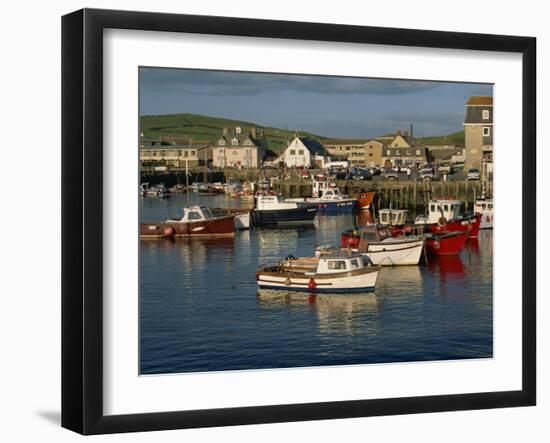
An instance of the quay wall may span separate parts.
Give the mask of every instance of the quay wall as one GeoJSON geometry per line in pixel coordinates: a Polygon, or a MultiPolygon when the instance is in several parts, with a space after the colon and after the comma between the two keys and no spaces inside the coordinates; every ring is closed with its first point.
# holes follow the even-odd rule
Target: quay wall
{"type": "MultiPolygon", "coordinates": [[[[335,180],[336,184],[344,193],[352,195],[367,191],[377,191],[380,207],[388,207],[408,209],[415,209],[424,208],[429,198],[451,198],[464,201],[467,209],[472,209],[475,199],[480,197],[482,193],[482,183],[478,181],[429,181],[397,180],[386,180],[379,176],[371,180],[335,180]]],[[[259,170],[250,170],[209,171],[206,178],[208,182],[224,182],[228,178],[244,181],[254,181],[260,177],[269,179],[281,173],[277,170],[259,170]]],[[[310,197],[312,193],[312,180],[291,174],[290,178],[277,181],[276,191],[286,197],[310,197]]],[[[170,187],[178,183],[185,184],[185,172],[172,172],[141,173],[141,182],[147,182],[154,184],[162,182],[170,187]]],[[[201,170],[189,170],[189,183],[205,181],[205,173],[201,170]]],[[[492,197],[492,185],[490,181],[486,186],[486,197],[492,197]]]]}

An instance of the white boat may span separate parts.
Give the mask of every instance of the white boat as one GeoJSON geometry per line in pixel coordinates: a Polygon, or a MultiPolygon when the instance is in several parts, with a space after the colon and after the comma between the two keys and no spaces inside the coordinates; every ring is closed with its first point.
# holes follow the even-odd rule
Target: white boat
{"type": "Polygon", "coordinates": [[[312,224],[318,208],[312,204],[283,201],[279,195],[260,195],[256,197],[256,203],[255,208],[252,214],[252,223],[257,226],[268,225],[297,224],[312,224]]]}
{"type": "Polygon", "coordinates": [[[361,293],[374,291],[380,268],[369,263],[358,253],[338,253],[316,257],[307,257],[297,258],[290,256],[276,264],[263,266],[258,269],[256,273],[257,283],[260,289],[267,289],[319,293],[339,293],[343,294],[361,292],[361,293]]]}
{"type": "MultiPolygon", "coordinates": [[[[424,245],[424,237],[420,236],[409,235],[405,237],[392,237],[390,229],[385,226],[370,225],[360,230],[347,231],[342,234],[343,239],[348,240],[352,235],[354,247],[350,248],[351,251],[360,253],[366,256],[373,264],[384,266],[411,265],[418,265],[421,257],[424,245]]],[[[335,248],[325,247],[318,247],[316,250],[316,255],[322,255],[326,253],[330,253],[335,248]]]]}
{"type": "Polygon", "coordinates": [[[234,223],[235,229],[240,230],[245,230],[250,228],[250,213],[251,212],[247,211],[246,212],[238,213],[235,214],[234,223]]]}
{"type": "Polygon", "coordinates": [[[341,193],[339,189],[335,187],[326,187],[321,190],[315,188],[315,183],[325,183],[323,182],[315,182],[314,180],[313,194],[320,196],[309,198],[296,198],[286,199],[285,201],[290,202],[305,203],[317,205],[319,213],[328,214],[351,213],[355,208],[357,204],[357,199],[349,197],[346,195],[341,193]]]}
{"type": "Polygon", "coordinates": [[[474,212],[481,215],[480,229],[492,229],[494,221],[493,206],[493,199],[478,199],[475,203],[474,212]]]}

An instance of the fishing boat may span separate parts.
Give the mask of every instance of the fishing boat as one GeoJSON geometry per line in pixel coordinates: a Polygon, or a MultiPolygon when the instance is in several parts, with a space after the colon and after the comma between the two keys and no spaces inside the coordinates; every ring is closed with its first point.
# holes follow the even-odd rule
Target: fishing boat
{"type": "Polygon", "coordinates": [[[169,198],[171,195],[171,193],[166,187],[163,183],[156,185],[150,186],[149,182],[145,182],[140,185],[140,196],[145,197],[150,196],[154,196],[162,198],[169,198]]]}
{"type": "Polygon", "coordinates": [[[353,212],[357,204],[357,199],[348,197],[347,195],[342,194],[338,188],[330,188],[323,192],[322,197],[304,198],[295,198],[287,199],[284,201],[298,203],[306,203],[317,206],[318,212],[320,214],[328,215],[332,214],[349,213],[353,212]]]}
{"type": "Polygon", "coordinates": [[[494,220],[493,207],[493,199],[479,199],[475,201],[474,211],[480,218],[480,229],[492,229],[494,220]]]}
{"type": "Polygon", "coordinates": [[[426,250],[428,254],[437,255],[455,255],[459,254],[468,238],[468,231],[463,231],[461,232],[447,232],[427,234],[426,237],[426,250]]]}
{"type": "MultiPolygon", "coordinates": [[[[385,266],[408,265],[418,265],[424,245],[424,236],[410,236],[392,237],[390,229],[386,226],[378,225],[372,225],[361,229],[357,229],[346,231],[341,234],[341,248],[349,248],[353,251],[367,256],[373,264],[385,266]]],[[[316,252],[322,254],[323,249],[316,249],[316,252]]]]}
{"type": "Polygon", "coordinates": [[[290,256],[275,264],[262,266],[256,270],[256,279],[259,289],[266,289],[320,293],[360,293],[374,291],[380,268],[365,261],[361,255],[356,253],[338,253],[340,254],[325,255],[318,257],[305,257],[297,258],[290,256]]]}
{"type": "Polygon", "coordinates": [[[468,231],[468,237],[474,238],[478,236],[480,224],[480,218],[475,215],[460,215],[463,202],[459,200],[441,198],[430,200],[428,206],[428,212],[427,216],[418,216],[415,221],[418,224],[426,224],[429,232],[435,233],[444,232],[461,232],[468,231]]]}
{"type": "Polygon", "coordinates": [[[183,216],[180,218],[169,219],[162,223],[141,223],[140,228],[140,237],[146,238],[147,234],[154,230],[150,226],[171,227],[174,231],[173,237],[213,237],[234,236],[234,215],[213,215],[209,208],[202,206],[183,207],[183,216]]]}
{"type": "Polygon", "coordinates": [[[376,192],[374,191],[366,191],[368,192],[363,192],[354,197],[357,199],[357,209],[360,211],[366,211],[370,210],[371,206],[373,203],[374,197],[376,196],[376,192]]]}
{"type": "Polygon", "coordinates": [[[252,221],[253,225],[258,226],[288,224],[297,224],[312,223],[317,212],[317,206],[302,203],[283,201],[279,195],[258,195],[256,198],[255,208],[252,212],[252,221]]]}

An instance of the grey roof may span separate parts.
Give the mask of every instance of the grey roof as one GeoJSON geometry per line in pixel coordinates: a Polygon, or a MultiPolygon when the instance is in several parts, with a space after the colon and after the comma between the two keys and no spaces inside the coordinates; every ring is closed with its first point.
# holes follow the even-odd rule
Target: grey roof
{"type": "Polygon", "coordinates": [[[308,150],[311,154],[315,155],[324,156],[328,155],[327,152],[326,148],[318,141],[307,137],[299,137],[300,140],[308,150]]]}

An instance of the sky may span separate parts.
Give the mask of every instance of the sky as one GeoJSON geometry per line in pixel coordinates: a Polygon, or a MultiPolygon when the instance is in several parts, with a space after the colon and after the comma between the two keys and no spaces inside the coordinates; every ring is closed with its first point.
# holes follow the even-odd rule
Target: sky
{"type": "Polygon", "coordinates": [[[465,103],[470,95],[492,95],[492,84],[463,83],[302,75],[255,73],[227,71],[151,68],[141,67],[139,75],[140,115],[154,115],[180,113],[193,113],[249,121],[261,125],[313,132],[321,136],[351,138],[367,138],[394,132],[398,129],[408,129],[412,122],[415,136],[444,135],[461,130],[465,112],[465,103]]]}

